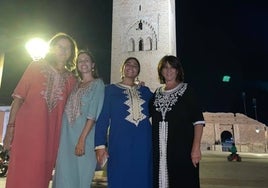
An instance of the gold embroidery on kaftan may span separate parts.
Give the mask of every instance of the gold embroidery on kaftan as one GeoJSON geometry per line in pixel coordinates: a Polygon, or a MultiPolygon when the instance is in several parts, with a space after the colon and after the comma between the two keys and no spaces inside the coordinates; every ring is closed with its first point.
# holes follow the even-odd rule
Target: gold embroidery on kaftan
{"type": "Polygon", "coordinates": [[[127,95],[127,99],[124,104],[125,104],[128,106],[128,110],[129,114],[125,119],[130,122],[138,126],[139,122],[140,122],[146,118],[146,115],[142,113],[143,108],[142,106],[145,102],[141,97],[139,90],[138,92],[138,87],[140,86],[133,86],[133,87],[122,85],[118,85],[122,87],[121,88],[125,89],[123,93],[127,95]]]}
{"type": "Polygon", "coordinates": [[[93,82],[91,83],[85,87],[79,87],[79,85],[78,83],[76,84],[74,89],[71,93],[65,107],[65,113],[66,113],[69,124],[72,125],[75,121],[81,114],[81,110],[82,102],[81,98],[92,88],[93,82]]]}

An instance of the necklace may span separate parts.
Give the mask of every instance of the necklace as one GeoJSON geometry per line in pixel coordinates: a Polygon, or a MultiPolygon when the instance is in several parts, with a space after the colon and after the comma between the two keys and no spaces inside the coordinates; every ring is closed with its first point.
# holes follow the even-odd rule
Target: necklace
{"type": "Polygon", "coordinates": [[[94,79],[93,80],[83,81],[83,80],[79,83],[79,87],[85,87],[89,85],[94,79]]]}
{"type": "Polygon", "coordinates": [[[135,86],[137,85],[133,82],[132,84],[132,82],[128,83],[126,83],[122,81],[118,83],[124,85],[131,87],[135,86]]]}

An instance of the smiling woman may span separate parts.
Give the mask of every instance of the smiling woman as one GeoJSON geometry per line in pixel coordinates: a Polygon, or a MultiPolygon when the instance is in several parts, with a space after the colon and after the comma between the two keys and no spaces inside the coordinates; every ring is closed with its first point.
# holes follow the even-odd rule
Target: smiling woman
{"type": "Polygon", "coordinates": [[[52,171],[54,167],[59,143],[60,130],[63,110],[67,99],[76,81],[75,77],[72,73],[75,63],[77,51],[76,42],[68,35],[64,33],[57,33],[49,42],[50,48],[49,52],[45,58],[37,62],[32,62],[27,68],[16,87],[12,95],[13,99],[12,103],[6,132],[3,144],[5,150],[10,150],[10,161],[6,184],[6,188],[18,187],[23,188],[35,187],[42,188],[47,188],[52,175],[52,171]],[[62,45],[69,50],[63,54],[55,49],[55,45],[62,45]],[[30,149],[25,152],[25,145],[30,149]]]}
{"type": "Polygon", "coordinates": [[[171,55],[162,57],[158,64],[158,73],[160,82],[165,84],[158,88],[157,88],[150,103],[150,110],[152,118],[152,129],[153,151],[153,188],[172,187],[180,187],[180,185],[187,185],[187,187],[196,188],[200,188],[199,171],[199,163],[201,159],[201,140],[205,121],[194,90],[189,84],[184,82],[184,73],[181,61],[176,57],[171,55]],[[184,177],[180,175],[184,173],[184,177]]]}
{"type": "Polygon", "coordinates": [[[152,184],[151,153],[151,126],[149,118],[149,112],[148,105],[151,98],[152,94],[148,87],[135,84],[135,81],[140,71],[140,64],[137,58],[133,57],[129,57],[122,63],[121,75],[122,81],[118,83],[107,85],[105,89],[105,94],[103,107],[99,118],[96,124],[95,141],[97,161],[102,167],[107,158],[108,187],[125,188],[147,188],[152,187],[151,182],[152,184]]]}
{"type": "MultiPolygon", "coordinates": [[[[267,2],[263,1],[246,2],[238,1],[221,1],[216,3],[208,0],[201,1],[187,0],[181,0],[175,2],[176,10],[176,39],[178,56],[183,58],[185,71],[187,75],[187,81],[192,83],[200,96],[202,105],[205,111],[222,112],[244,112],[240,97],[243,90],[247,93],[249,109],[253,108],[250,100],[255,97],[258,101],[258,119],[267,123],[268,105],[266,99],[268,95],[267,89],[257,88],[259,82],[268,83],[266,70],[268,69],[267,42],[267,27],[266,20],[268,19],[267,2]],[[223,74],[231,75],[231,80],[227,83],[221,83],[223,74]],[[205,90],[210,92],[202,92],[205,90]]],[[[101,62],[99,72],[106,83],[110,83],[112,15],[112,0],[100,1],[82,0],[74,4],[74,1],[54,0],[39,1],[29,0],[15,3],[8,1],[1,1],[0,12],[0,47],[5,53],[5,63],[3,73],[2,86],[0,90],[0,105],[10,105],[11,101],[10,95],[29,62],[29,58],[21,48],[22,41],[28,36],[34,33],[45,33],[44,36],[60,31],[71,33],[77,40],[80,47],[92,49],[97,61],[101,62]]],[[[255,116],[248,111],[249,115],[255,116]]]]}
{"type": "Polygon", "coordinates": [[[47,40],[53,35],[58,32],[63,32],[70,33],[76,40],[80,48],[91,49],[98,62],[101,62],[99,72],[105,82],[109,84],[110,78],[110,54],[111,49],[110,45],[111,41],[112,16],[112,0],[106,0],[104,4],[102,1],[82,0],[77,3],[74,1],[54,0],[39,1],[29,0],[24,2],[18,1],[15,3],[3,0],[0,4],[0,51],[4,53],[5,61],[3,70],[2,85],[0,89],[0,105],[10,105],[12,101],[11,95],[13,90],[16,86],[20,78],[27,67],[31,58],[27,53],[25,49],[25,42],[32,37],[37,36],[47,40]]]}
{"type": "Polygon", "coordinates": [[[97,70],[95,62],[92,55],[87,51],[82,50],[78,53],[77,64],[77,72],[78,70],[80,80],[75,85],[67,101],[63,115],[60,143],[55,170],[55,174],[53,178],[53,188],[88,188],[93,178],[96,166],[96,160],[94,146],[95,123],[97,120],[102,107],[104,95],[104,82],[99,78],[95,72],[97,70]]]}

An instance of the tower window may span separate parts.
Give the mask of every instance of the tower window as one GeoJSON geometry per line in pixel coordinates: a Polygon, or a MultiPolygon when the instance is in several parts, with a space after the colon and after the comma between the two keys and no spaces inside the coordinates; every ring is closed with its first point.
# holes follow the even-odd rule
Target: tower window
{"type": "Polygon", "coordinates": [[[130,52],[134,52],[135,50],[135,43],[133,38],[131,38],[128,43],[128,51],[130,52]]]}
{"type": "Polygon", "coordinates": [[[139,30],[142,30],[143,26],[141,19],[138,25],[139,30]]]}
{"type": "Polygon", "coordinates": [[[144,47],[144,46],[142,38],[139,42],[139,51],[143,51],[144,47]]]}

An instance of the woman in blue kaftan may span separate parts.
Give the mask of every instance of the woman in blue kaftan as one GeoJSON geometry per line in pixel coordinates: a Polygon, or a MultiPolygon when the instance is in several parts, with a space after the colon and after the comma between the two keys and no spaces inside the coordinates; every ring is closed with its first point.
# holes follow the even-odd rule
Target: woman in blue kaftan
{"type": "Polygon", "coordinates": [[[125,61],[122,67],[122,82],[106,86],[103,108],[96,125],[95,138],[96,153],[97,159],[100,164],[104,163],[106,156],[108,159],[107,168],[108,188],[152,188],[152,167],[151,124],[149,120],[149,109],[148,107],[152,94],[148,87],[135,84],[135,78],[139,75],[140,65],[136,58],[131,57],[125,61]]]}

